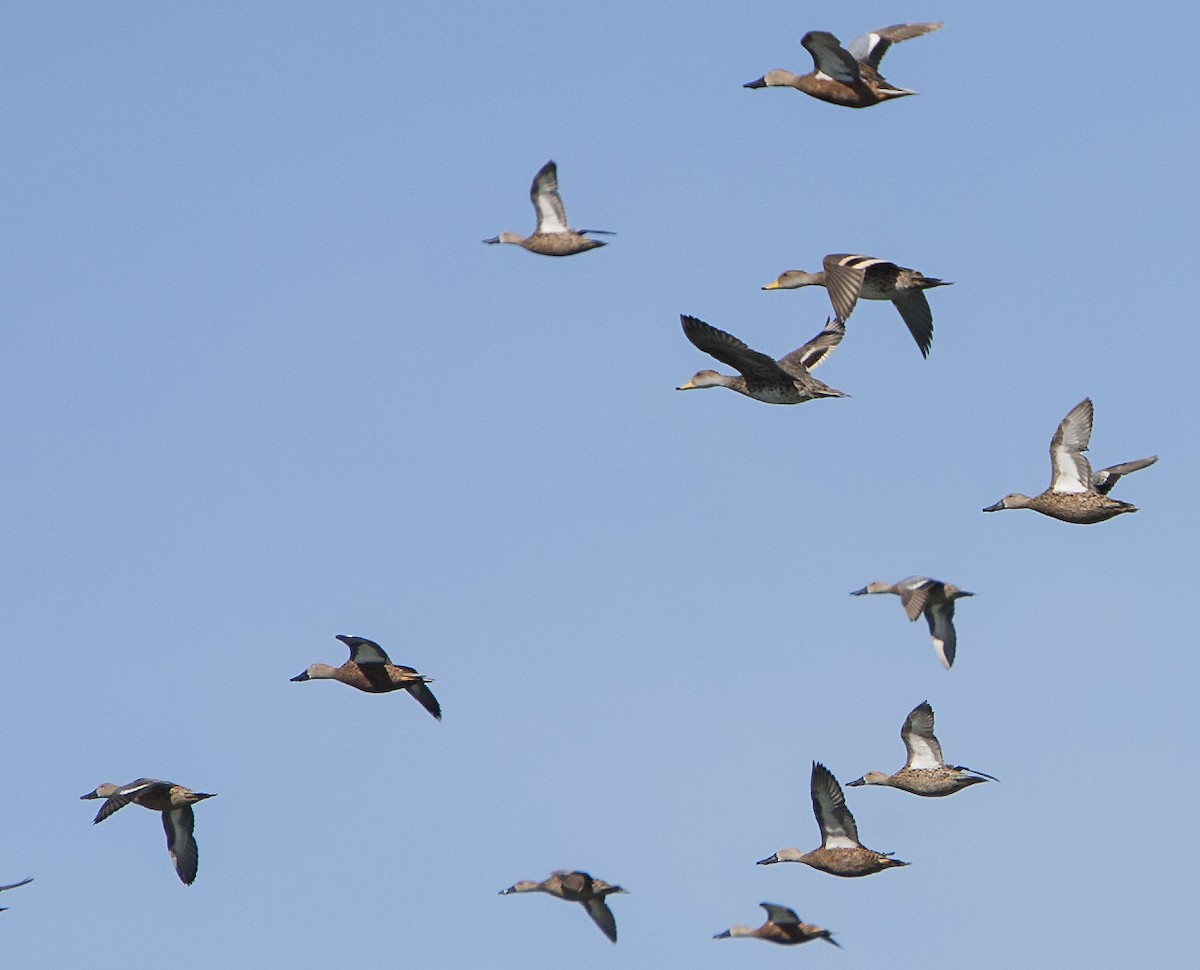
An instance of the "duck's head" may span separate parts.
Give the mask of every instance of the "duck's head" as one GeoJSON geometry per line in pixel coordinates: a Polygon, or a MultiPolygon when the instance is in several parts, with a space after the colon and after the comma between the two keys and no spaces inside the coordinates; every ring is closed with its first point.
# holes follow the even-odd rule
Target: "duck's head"
{"type": "Polygon", "coordinates": [[[116,792],[120,787],[111,783],[105,783],[98,786],[91,792],[80,796],[80,800],[102,799],[106,799],[116,792]]]}
{"type": "Polygon", "coordinates": [[[756,89],[773,86],[791,86],[797,76],[793,72],[783,69],[775,69],[767,72],[757,80],[743,84],[743,88],[756,89]]]}
{"type": "Polygon", "coordinates": [[[981,510],[985,512],[991,512],[1008,509],[1016,509],[1028,507],[1031,501],[1030,497],[1020,493],[1010,493],[1003,498],[998,502],[981,510]]]}
{"type": "Polygon", "coordinates": [[[720,386],[724,386],[725,380],[723,376],[715,371],[707,369],[698,372],[686,383],[677,387],[677,390],[701,389],[720,386]]]}
{"type": "Polygon", "coordinates": [[[847,783],[847,787],[856,787],[866,785],[885,785],[890,776],[884,772],[878,771],[869,771],[856,780],[847,783]]]}
{"type": "Polygon", "coordinates": [[[781,274],[772,282],[763,286],[762,290],[792,289],[814,284],[818,282],[816,274],[798,270],[789,270],[781,274]]]}

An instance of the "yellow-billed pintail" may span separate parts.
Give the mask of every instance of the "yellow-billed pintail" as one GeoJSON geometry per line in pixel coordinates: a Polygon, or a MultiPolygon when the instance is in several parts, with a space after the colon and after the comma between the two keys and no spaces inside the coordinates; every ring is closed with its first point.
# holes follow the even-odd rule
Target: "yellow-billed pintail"
{"type": "Polygon", "coordinates": [[[839,320],[827,320],[825,327],[811,340],[798,349],[777,360],[751,349],[739,339],[692,316],[680,315],[683,331],[690,342],[700,350],[737,370],[741,376],[722,375],[712,370],[701,370],[676,390],[725,387],[759,401],[774,404],[797,404],[817,398],[847,396],[811,376],[809,372],[827,359],[844,335],[844,327],[839,320]]]}
{"type": "Polygon", "coordinates": [[[952,284],[948,281],[924,276],[921,272],[884,260],[859,254],[829,254],[823,258],[823,270],[813,273],[800,270],[785,271],[772,282],[762,287],[763,290],[793,289],[811,285],[825,286],[836,316],[844,322],[848,320],[859,299],[890,301],[895,305],[924,356],[928,356],[933,337],[932,312],[922,290],[952,284]]]}

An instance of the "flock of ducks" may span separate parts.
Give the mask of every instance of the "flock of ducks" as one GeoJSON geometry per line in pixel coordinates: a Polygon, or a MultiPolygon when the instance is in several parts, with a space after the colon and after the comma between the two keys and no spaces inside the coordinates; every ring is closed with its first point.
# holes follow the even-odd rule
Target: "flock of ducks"
{"type": "MultiPolygon", "coordinates": [[[[768,291],[823,286],[835,313],[812,339],[779,359],[754,349],[739,338],[692,315],[679,316],[684,336],[698,350],[737,372],[731,375],[704,368],[676,388],[680,391],[723,387],[765,404],[793,404],[848,395],[812,376],[844,339],[848,322],[859,300],[889,301],[895,306],[924,358],[930,353],[934,334],[933,315],[925,291],[951,283],[876,256],[840,253],[825,255],[820,271],[788,270],[761,288],[768,291]]],[[[809,31],[801,41],[814,60],[813,70],[801,76],[785,70],[770,70],[745,88],[791,87],[820,100],[859,109],[915,93],[889,84],[878,69],[890,45],[937,31],[943,23],[898,24],[864,34],[844,46],[831,32],[809,31]]],[[[1137,508],[1107,496],[1119,477],[1155,463],[1155,456],[1092,471],[1086,456],[1092,427],[1093,403],[1087,398],[1066,414],[1051,443],[1052,479],[1048,490],[1032,498],[1015,492],[982,511],[1027,508],[1068,523],[1093,524],[1137,508]]],[[[838,780],[823,764],[813,761],[810,788],[814,812],[821,834],[821,845],[808,852],[787,846],[758,863],[799,862],[840,877],[861,877],[908,864],[863,845],[838,780]]],[[[870,770],[849,785],[890,787],[924,797],[944,797],[995,778],[981,771],[946,763],[934,731],[934,711],[926,701],[909,712],[900,733],[908,756],[904,767],[891,774],[870,770]]],[[[896,583],[873,582],[851,594],[857,596],[886,593],[898,595],[909,621],[926,618],[936,656],[947,670],[956,660],[955,601],[975,595],[949,583],[923,576],[911,576],[896,583]]],[[[556,166],[551,160],[535,176],[530,193],[537,216],[536,232],[527,239],[507,232],[484,242],[516,244],[543,255],[570,256],[605,244],[588,236],[596,230],[571,230],[558,191],[556,166]]],[[[564,900],[580,902],[610,940],[616,941],[616,925],[604,897],[622,890],[580,871],[559,871],[543,882],[519,882],[503,892],[545,892],[564,900]]],[[[763,902],[768,918],[761,927],[733,926],[715,938],[746,936],[786,945],[821,939],[838,946],[829,931],[804,922],[787,906],[763,902]]]]}
{"type": "MultiPolygon", "coordinates": [[[[820,332],[801,347],[777,359],[754,350],[739,339],[690,315],[680,315],[684,335],[697,349],[738,372],[736,377],[702,369],[677,390],[724,387],[763,403],[792,404],[846,395],[811,376],[845,337],[845,326],[859,299],[893,302],[924,357],[931,351],[934,321],[924,290],[950,284],[886,260],[858,254],[830,254],[819,272],[785,271],[763,290],[825,286],[834,312],[820,332]]],[[[889,84],[879,72],[880,61],[892,44],[939,30],[943,23],[898,24],[864,34],[843,47],[834,35],[821,31],[808,32],[801,41],[814,60],[814,70],[800,76],[784,70],[771,70],[745,88],[790,87],[829,103],[860,109],[915,93],[889,84]]],[[[1137,508],[1107,495],[1119,478],[1155,463],[1157,455],[1093,471],[1086,457],[1093,423],[1093,402],[1085,398],[1064,417],[1051,442],[1051,485],[1037,496],[1012,493],[982,511],[1027,508],[1066,522],[1092,525],[1137,508]]],[[[819,846],[807,852],[785,846],[757,865],[797,862],[839,877],[861,877],[909,864],[863,845],[840,784],[828,768],[814,760],[809,783],[813,810],[822,837],[819,846]]],[[[80,798],[104,801],[92,822],[97,825],[130,803],[161,814],[169,854],[179,879],[190,886],[199,871],[193,805],[215,796],[157,779],[142,778],[125,785],[103,783],[80,798]]],[[[943,797],[996,778],[971,768],[946,764],[934,728],[934,709],[924,700],[908,714],[900,731],[908,759],[897,772],[868,771],[848,786],[885,786],[923,797],[943,797]]],[[[351,655],[339,668],[315,662],[291,681],[335,680],[368,693],[407,691],[434,719],[442,719],[441,706],[428,686],[431,680],[410,667],[394,664],[380,645],[364,637],[339,635],[351,655]]],[[[537,254],[560,257],[575,255],[607,244],[587,237],[611,232],[570,228],[559,192],[555,162],[549,161],[536,173],[529,191],[537,217],[535,232],[527,237],[504,231],[484,243],[517,245],[537,254]]],[[[925,616],[937,657],[948,670],[956,656],[955,601],[975,594],[939,580],[914,575],[895,583],[872,582],[850,595],[898,594],[909,621],[925,616]]],[[[581,870],[560,870],[539,882],[522,880],[501,891],[502,895],[539,892],[580,904],[608,939],[617,942],[617,926],[606,897],[627,891],[581,870]]],[[[796,945],[819,939],[840,947],[829,930],[802,921],[792,908],[764,901],[767,920],[757,928],[736,924],[713,938],[750,937],[782,945],[796,945]]],[[[0,887],[3,892],[29,884],[27,879],[0,887]]]]}

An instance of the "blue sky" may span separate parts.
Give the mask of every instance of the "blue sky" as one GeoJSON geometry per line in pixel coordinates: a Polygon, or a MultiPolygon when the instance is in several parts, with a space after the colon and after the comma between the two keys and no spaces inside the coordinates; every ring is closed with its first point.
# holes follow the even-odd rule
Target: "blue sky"
{"type": "Polygon", "coordinates": [[[5,32],[3,286],[7,339],[0,366],[7,462],[0,474],[8,660],[0,691],[7,785],[1,881],[37,880],[4,896],[3,945],[13,967],[67,966],[107,954],[169,950],[174,967],[512,966],[562,958],[576,967],[768,966],[795,959],[828,966],[1186,965],[1197,880],[1197,660],[1188,606],[1194,545],[1196,319],[1189,274],[1196,243],[1195,111],[1158,63],[1200,24],[1194,5],[1172,2],[1127,12],[1064,4],[906,8],[880,4],[506,4],[16,4],[5,32]],[[861,303],[820,378],[853,396],[788,408],[674,387],[711,362],[683,339],[677,316],[689,312],[777,356],[813,336],[829,311],[823,291],[762,293],[760,285],[835,251],[878,255],[956,283],[931,293],[936,338],[925,362],[892,307],[861,303]],[[928,698],[947,757],[1002,779],[938,801],[875,788],[848,791],[864,843],[912,862],[910,868],[844,881],[798,865],[754,866],[781,846],[818,844],[807,788],[813,758],[844,780],[902,764],[899,724],[928,698]],[[946,29],[892,49],[884,73],[920,95],[858,112],[744,84],[776,66],[806,72],[805,30],[851,36],[894,22],[942,19],[946,29]],[[1094,463],[1162,456],[1114,492],[1142,511],[1090,528],[1023,513],[980,514],[1006,492],[1043,489],[1054,427],[1083,396],[1095,400],[1094,463]],[[82,792],[145,774],[220,794],[197,808],[200,876],[190,889],[174,878],[157,818],[133,808],[95,828],[82,792]],[[406,696],[367,696],[335,684],[289,684],[308,663],[344,660],[337,633],[364,635],[431,678],[446,715],[439,725],[406,696]],[[530,232],[529,179],[552,157],[572,225],[618,231],[607,248],[564,260],[479,243],[502,230],[530,232]],[[976,592],[958,607],[958,662],[948,674],[893,598],[851,599],[853,588],[926,573],[976,592]],[[497,891],[557,868],[582,868],[632,891],[611,901],[622,939],[611,947],[577,907],[497,891]],[[763,899],[836,931],[844,951],[710,940],[733,923],[758,923],[763,899]]]}

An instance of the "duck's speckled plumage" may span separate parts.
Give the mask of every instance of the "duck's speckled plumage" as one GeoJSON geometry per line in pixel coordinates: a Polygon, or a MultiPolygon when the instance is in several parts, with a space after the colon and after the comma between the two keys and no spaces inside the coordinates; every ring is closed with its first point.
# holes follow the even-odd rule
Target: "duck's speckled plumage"
{"type": "Polygon", "coordinates": [[[943,27],[942,22],[893,25],[863,34],[844,47],[834,34],[824,31],[812,31],[805,34],[801,42],[814,60],[814,70],[801,76],[782,69],[769,71],[758,79],[742,86],[753,89],[767,87],[791,87],[820,100],[847,107],[862,108],[916,93],[890,84],[879,72],[880,61],[892,44],[929,33],[943,27]]]}
{"type": "Polygon", "coordinates": [[[880,853],[863,846],[859,840],[856,823],[846,804],[843,792],[835,777],[823,764],[813,762],[810,786],[813,808],[822,836],[822,846],[807,853],[788,847],[759,862],[759,866],[783,862],[800,862],[830,874],[846,877],[866,876],[892,867],[905,866],[909,863],[892,858],[892,853],[880,853]]]}
{"type": "Polygon", "coordinates": [[[896,788],[913,794],[929,797],[941,797],[953,794],[967,787],[989,780],[997,780],[993,776],[962,766],[950,766],[945,764],[940,744],[934,734],[934,712],[926,700],[909,713],[900,732],[907,751],[906,766],[891,775],[876,771],[869,772],[847,785],[854,787],[865,785],[876,785],[896,788]]]}
{"type": "Polygon", "coordinates": [[[1058,427],[1050,445],[1052,480],[1049,488],[1038,495],[1030,497],[1021,493],[1012,493],[982,511],[991,512],[1007,509],[1027,508],[1056,519],[1076,524],[1095,524],[1124,513],[1138,511],[1132,504],[1108,498],[1108,493],[1122,476],[1149,466],[1157,461],[1157,456],[1134,460],[1094,471],[1083,453],[1088,450],[1093,421],[1093,403],[1086,397],[1066,415],[1058,427]]]}

